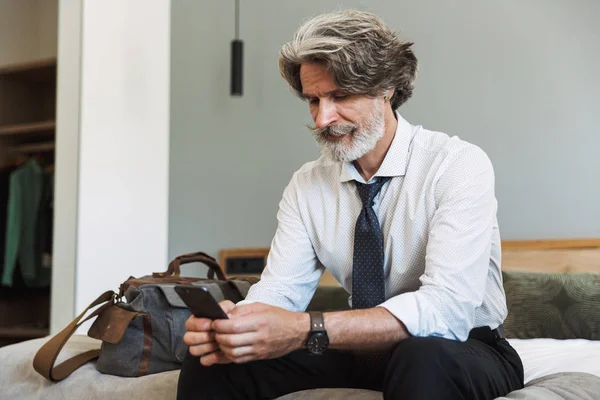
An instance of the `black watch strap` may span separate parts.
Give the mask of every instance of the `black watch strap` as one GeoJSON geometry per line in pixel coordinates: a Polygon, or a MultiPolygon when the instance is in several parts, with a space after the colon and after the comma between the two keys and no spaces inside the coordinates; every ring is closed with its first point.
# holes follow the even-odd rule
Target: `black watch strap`
{"type": "Polygon", "coordinates": [[[311,311],[309,312],[311,324],[311,332],[325,332],[324,320],[322,312],[315,311],[311,311]]]}

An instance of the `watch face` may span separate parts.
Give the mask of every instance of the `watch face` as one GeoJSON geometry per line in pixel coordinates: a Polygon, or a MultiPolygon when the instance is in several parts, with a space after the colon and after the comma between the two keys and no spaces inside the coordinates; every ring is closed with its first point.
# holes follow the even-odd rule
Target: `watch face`
{"type": "Polygon", "coordinates": [[[316,354],[321,354],[327,349],[329,342],[327,334],[324,332],[314,332],[310,337],[307,343],[307,348],[311,353],[316,354]]]}

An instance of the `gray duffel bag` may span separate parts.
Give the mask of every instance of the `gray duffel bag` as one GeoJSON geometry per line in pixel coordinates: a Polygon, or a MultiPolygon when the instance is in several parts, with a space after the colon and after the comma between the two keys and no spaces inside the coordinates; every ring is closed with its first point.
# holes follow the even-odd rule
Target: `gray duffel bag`
{"type": "Polygon", "coordinates": [[[174,290],[175,285],[197,285],[206,287],[218,301],[228,299],[235,303],[244,299],[251,285],[257,279],[227,279],[215,259],[203,253],[193,253],[180,256],[174,259],[165,273],[157,273],[139,278],[130,277],[121,285],[118,294],[112,291],[107,291],[100,296],[69,325],[43,345],[37,352],[33,362],[36,371],[51,381],[59,381],[65,378],[88,361],[98,358],[96,367],[101,373],[127,377],[141,376],[180,368],[188,348],[183,341],[185,330],[185,322],[191,313],[174,290]],[[64,345],[82,323],[97,316],[87,335],[102,341],[101,348],[80,354],[54,366],[58,355],[64,345]],[[209,268],[207,278],[180,277],[180,265],[193,262],[201,262],[209,268]],[[90,315],[82,319],[87,312],[94,307],[97,307],[90,315]]]}

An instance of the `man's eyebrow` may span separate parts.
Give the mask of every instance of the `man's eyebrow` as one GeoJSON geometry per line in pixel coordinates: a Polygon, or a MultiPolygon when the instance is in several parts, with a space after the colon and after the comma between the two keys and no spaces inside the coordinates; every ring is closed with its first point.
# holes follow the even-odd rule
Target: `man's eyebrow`
{"type": "MultiPolygon", "coordinates": [[[[341,89],[337,88],[323,94],[325,96],[330,96],[330,95],[338,93],[343,92],[341,89]]],[[[302,98],[307,100],[312,98],[317,97],[317,96],[307,93],[301,93],[300,95],[302,98]]]]}

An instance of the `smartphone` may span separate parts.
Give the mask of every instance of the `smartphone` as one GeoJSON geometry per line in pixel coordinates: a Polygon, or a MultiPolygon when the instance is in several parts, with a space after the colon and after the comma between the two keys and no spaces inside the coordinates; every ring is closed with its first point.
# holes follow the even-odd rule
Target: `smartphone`
{"type": "Polygon", "coordinates": [[[228,319],[228,317],[218,303],[206,288],[200,286],[190,285],[178,285],[174,287],[175,292],[179,295],[182,300],[187,306],[195,317],[206,318],[213,320],[218,319],[228,319]]]}

